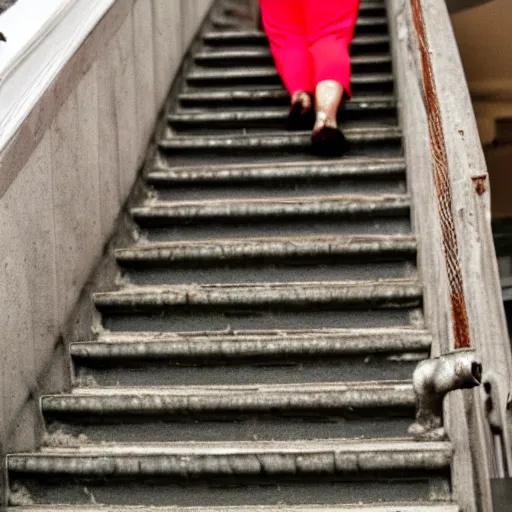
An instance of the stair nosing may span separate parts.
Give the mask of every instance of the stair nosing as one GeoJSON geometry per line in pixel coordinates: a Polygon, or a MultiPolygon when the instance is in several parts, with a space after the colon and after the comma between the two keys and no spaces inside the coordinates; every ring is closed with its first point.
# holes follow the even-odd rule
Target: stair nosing
{"type": "Polygon", "coordinates": [[[400,450],[405,452],[418,453],[427,451],[436,452],[453,452],[453,447],[451,441],[418,441],[408,437],[384,438],[366,440],[339,438],[332,438],[323,440],[243,441],[205,441],[130,443],[88,443],[80,446],[66,447],[43,447],[37,452],[29,452],[7,455],[10,459],[20,457],[46,457],[50,454],[56,456],[75,456],[79,455],[104,457],[111,456],[131,456],[139,454],[150,456],[167,454],[172,455],[221,455],[252,454],[259,453],[263,454],[280,453],[302,455],[306,450],[310,453],[318,453],[337,450],[352,453],[371,452],[375,453],[400,450]]]}
{"type": "Polygon", "coordinates": [[[64,397],[80,398],[85,397],[124,397],[137,395],[144,396],[152,396],[183,397],[192,396],[212,397],[237,396],[250,394],[267,395],[283,395],[295,393],[307,395],[323,393],[341,393],[355,391],[365,391],[376,392],[380,390],[401,392],[411,394],[413,391],[412,380],[408,379],[400,380],[377,380],[322,382],[309,382],[286,384],[235,384],[181,385],[113,386],[73,387],[70,393],[49,394],[41,396],[43,400],[50,398],[57,399],[64,397]]]}
{"type": "MultiPolygon", "coordinates": [[[[246,135],[231,134],[225,135],[182,135],[176,136],[169,131],[157,144],[161,151],[172,150],[192,150],[247,149],[245,150],[268,148],[285,149],[309,147],[311,143],[311,132],[301,132],[291,133],[283,131],[277,132],[257,133],[246,135]]],[[[352,143],[390,140],[402,140],[402,129],[397,125],[377,125],[375,126],[347,127],[343,132],[347,140],[352,143]]]]}
{"type": "Polygon", "coordinates": [[[207,356],[211,362],[215,356],[224,359],[228,358],[240,360],[257,356],[264,357],[275,355],[303,355],[307,353],[310,357],[322,355],[345,355],[404,353],[429,353],[432,339],[431,333],[424,329],[398,328],[374,328],[372,329],[335,329],[312,331],[276,331],[221,333],[216,331],[211,333],[160,333],[144,332],[140,333],[124,332],[103,334],[97,340],[71,343],[70,348],[71,356],[76,359],[115,359],[132,358],[136,355],[139,359],[159,357],[164,359],[175,358],[196,359],[207,356]]]}
{"type": "Polygon", "coordinates": [[[415,237],[405,235],[345,236],[327,235],[323,237],[316,236],[278,237],[236,239],[211,239],[198,241],[180,242],[147,243],[128,248],[115,249],[115,257],[119,264],[124,265],[135,263],[167,262],[174,264],[190,261],[201,261],[208,262],[237,260],[242,258],[246,261],[262,257],[282,258],[287,257],[307,257],[369,255],[377,258],[382,255],[399,253],[404,256],[416,254],[417,250],[417,242],[415,237]]]}
{"type": "Polygon", "coordinates": [[[307,304],[370,305],[377,308],[397,308],[418,306],[421,302],[423,291],[422,285],[418,280],[408,279],[389,279],[378,281],[303,282],[297,283],[285,283],[221,285],[185,285],[131,286],[117,291],[96,293],[92,296],[97,309],[103,310],[150,310],[172,307],[183,307],[194,308],[236,306],[267,307],[279,305],[288,305],[303,306],[307,304]]]}
{"type": "MultiPolygon", "coordinates": [[[[265,58],[272,58],[272,54],[269,48],[265,47],[259,48],[242,48],[238,50],[230,49],[217,49],[213,50],[205,49],[197,52],[194,56],[194,59],[197,63],[199,60],[203,61],[227,59],[235,59],[244,58],[248,59],[265,58]]],[[[357,65],[377,63],[391,63],[392,57],[390,53],[384,53],[380,52],[361,55],[356,55],[352,57],[351,61],[353,65],[357,65]]]]}
{"type": "Polygon", "coordinates": [[[152,170],[147,173],[146,180],[153,185],[162,182],[178,182],[182,183],[202,181],[228,182],[235,179],[253,180],[278,178],[283,179],[290,179],[318,177],[366,176],[395,175],[399,174],[404,176],[406,172],[405,159],[392,157],[378,159],[360,157],[356,158],[335,159],[328,161],[317,160],[305,163],[252,164],[246,165],[234,164],[203,166],[169,166],[161,159],[157,158],[152,170]]]}

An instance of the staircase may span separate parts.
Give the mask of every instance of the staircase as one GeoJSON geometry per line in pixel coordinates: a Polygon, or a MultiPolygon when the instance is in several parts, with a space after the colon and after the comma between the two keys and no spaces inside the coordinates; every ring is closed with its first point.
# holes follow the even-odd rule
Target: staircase
{"type": "Polygon", "coordinates": [[[92,295],[104,328],[95,340],[70,344],[75,383],[70,392],[41,398],[41,407],[50,435],[38,453],[19,453],[7,457],[12,510],[78,512],[130,510],[171,512],[214,512],[228,509],[237,512],[457,512],[451,493],[450,472],[452,449],[450,442],[414,442],[406,433],[414,417],[415,400],[410,379],[417,362],[429,356],[431,338],[422,321],[422,286],[416,268],[416,242],[411,226],[400,128],[398,124],[385,8],[381,0],[363,0],[353,47],[354,96],[342,113],[344,132],[352,147],[343,159],[320,160],[311,154],[309,134],[284,131],[289,99],[274,68],[265,37],[239,16],[246,1],[216,2],[171,93],[167,125],[159,132],[158,146],[144,178],[148,193],[130,212],[143,234],[138,242],[115,253],[125,284],[118,289],[92,295]]]}

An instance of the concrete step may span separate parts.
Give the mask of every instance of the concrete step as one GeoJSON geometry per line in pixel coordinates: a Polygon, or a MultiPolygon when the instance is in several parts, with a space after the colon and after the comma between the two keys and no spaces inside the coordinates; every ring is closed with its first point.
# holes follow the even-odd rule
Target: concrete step
{"type": "Polygon", "coordinates": [[[220,508],[212,507],[195,508],[170,506],[166,507],[104,506],[100,505],[96,506],[87,505],[77,506],[62,505],[34,506],[20,506],[8,508],[6,512],[460,512],[459,506],[451,503],[394,503],[386,505],[381,504],[316,506],[312,505],[296,507],[292,507],[283,505],[267,506],[224,507],[220,508]]]}
{"type": "MultiPolygon", "coordinates": [[[[235,30],[233,31],[207,31],[202,34],[203,43],[208,46],[223,47],[238,47],[260,45],[268,46],[268,41],[266,36],[262,31],[254,30],[235,30]]],[[[352,42],[351,51],[356,52],[360,50],[368,50],[373,51],[379,49],[386,50],[389,46],[390,39],[388,34],[356,34],[352,42]]]]}
{"type": "MultiPolygon", "coordinates": [[[[204,109],[193,109],[189,108],[176,110],[168,115],[168,122],[174,129],[207,128],[243,127],[276,128],[283,128],[286,124],[289,112],[289,107],[268,107],[255,109],[243,109],[219,111],[218,108],[204,109]]],[[[343,126],[345,120],[362,120],[371,117],[375,121],[384,116],[390,119],[396,119],[396,101],[392,98],[385,97],[374,101],[365,100],[348,102],[339,113],[339,120],[343,126]]]]}
{"type": "MultiPolygon", "coordinates": [[[[364,329],[328,329],[308,330],[212,332],[195,333],[157,332],[124,332],[103,334],[97,341],[74,343],[70,348],[75,368],[80,381],[88,382],[92,379],[100,386],[137,386],[204,385],[213,386],[237,384],[249,385],[336,382],[342,378],[347,381],[392,380],[409,379],[418,361],[428,357],[431,337],[426,331],[410,328],[364,329]]],[[[381,427],[373,436],[384,435],[385,429],[381,427]]]]}
{"type": "Polygon", "coordinates": [[[191,242],[181,242],[154,244],[148,244],[116,251],[116,258],[119,264],[126,267],[154,267],[171,266],[175,268],[180,266],[195,265],[208,266],[221,264],[264,260],[266,262],[289,260],[296,264],[300,261],[320,261],[324,258],[334,259],[341,258],[348,260],[355,258],[360,261],[370,259],[376,261],[402,258],[409,259],[416,255],[416,241],[414,237],[401,235],[389,236],[358,236],[292,237],[277,239],[268,238],[258,239],[211,240],[191,242]]]}
{"type": "MultiPolygon", "coordinates": [[[[209,87],[216,86],[226,88],[234,86],[239,86],[250,87],[261,84],[266,85],[282,85],[281,79],[277,71],[274,66],[226,67],[207,68],[195,66],[191,68],[185,78],[188,85],[196,87],[209,87]]],[[[369,72],[365,73],[355,73],[352,77],[351,82],[354,93],[358,94],[362,91],[372,90],[375,94],[381,92],[387,92],[393,89],[393,75],[388,72],[369,72]]]]}
{"type": "MultiPolygon", "coordinates": [[[[225,152],[232,154],[243,152],[244,153],[268,151],[274,152],[278,151],[283,154],[290,153],[297,155],[302,151],[311,151],[311,132],[297,132],[293,133],[281,131],[249,134],[238,133],[217,135],[184,135],[176,136],[171,133],[159,141],[160,151],[176,153],[192,152],[196,155],[199,150],[203,153],[212,152],[216,153],[225,152]]],[[[385,144],[389,145],[400,146],[402,138],[402,130],[397,126],[382,126],[377,125],[355,128],[344,128],[344,134],[349,144],[353,146],[359,145],[364,146],[385,144]]]]}
{"type": "Polygon", "coordinates": [[[381,354],[387,355],[404,353],[408,354],[415,353],[423,354],[429,351],[431,342],[431,334],[424,330],[391,328],[387,329],[330,329],[303,331],[252,331],[228,334],[215,332],[201,333],[105,333],[96,341],[72,343],[70,347],[71,356],[75,359],[91,365],[106,365],[119,362],[136,360],[140,362],[147,360],[154,361],[159,360],[181,362],[200,362],[207,364],[230,361],[256,361],[278,359],[296,360],[304,358],[365,356],[381,354]]]}
{"type": "Polygon", "coordinates": [[[94,294],[94,303],[100,311],[134,312],[147,310],[219,308],[272,308],[299,309],[325,306],[371,308],[396,308],[421,305],[422,287],[416,280],[398,279],[384,281],[278,283],[267,284],[205,285],[193,285],[129,287],[121,290],[94,294]]]}
{"type": "MultiPolygon", "coordinates": [[[[168,440],[170,430],[174,441],[225,441],[242,442],[252,440],[308,440],[336,438],[353,439],[382,439],[406,436],[408,428],[414,419],[415,396],[410,381],[307,382],[303,381],[295,384],[209,385],[140,385],[130,387],[122,382],[112,386],[76,387],[71,394],[44,396],[41,402],[42,410],[51,432],[55,426],[71,434],[85,434],[90,442],[109,440],[119,442],[160,442],[168,440]]],[[[47,443],[57,445],[60,439],[50,437],[47,443]]],[[[132,384],[140,379],[133,377],[132,384]]]]}
{"type": "Polygon", "coordinates": [[[357,475],[362,476],[378,472],[380,479],[396,472],[432,471],[449,470],[452,456],[452,445],[448,442],[418,442],[408,439],[378,440],[362,442],[338,439],[302,442],[273,442],[205,443],[114,444],[105,443],[98,445],[89,444],[73,448],[44,448],[38,453],[8,455],[7,464],[10,475],[57,476],[71,478],[106,478],[110,479],[160,477],[186,481],[191,478],[221,476],[233,478],[245,476],[254,478],[271,476],[274,481],[289,476],[303,478],[309,475],[336,475],[342,479],[357,475]]]}
{"type": "MultiPolygon", "coordinates": [[[[257,88],[252,90],[248,89],[231,90],[217,89],[180,92],[178,98],[182,107],[195,108],[217,108],[221,106],[234,108],[241,107],[255,107],[259,108],[268,107],[289,107],[290,99],[288,92],[284,89],[279,87],[269,87],[265,89],[257,88]]],[[[346,112],[361,112],[365,106],[387,104],[396,107],[396,100],[393,94],[382,94],[378,95],[364,94],[356,94],[350,101],[346,102],[342,109],[346,112]]]]}
{"type": "MultiPolygon", "coordinates": [[[[260,65],[264,64],[269,65],[274,62],[270,49],[264,46],[258,46],[260,47],[233,49],[206,49],[195,54],[193,59],[198,66],[210,67],[229,66],[234,68],[240,66],[246,67],[260,65]]],[[[371,70],[376,71],[380,69],[389,71],[392,61],[390,53],[385,52],[359,54],[354,55],[351,60],[352,70],[362,72],[367,68],[371,70]]]]}
{"type": "Polygon", "coordinates": [[[261,414],[278,416],[311,414],[342,415],[347,413],[356,416],[359,411],[366,415],[391,415],[391,411],[404,411],[408,417],[414,411],[415,397],[411,381],[365,381],[358,382],[306,383],[292,385],[210,386],[140,387],[131,388],[115,386],[75,388],[72,393],[42,397],[41,406],[46,417],[57,418],[74,418],[82,421],[99,423],[109,418],[124,420],[128,417],[169,417],[205,419],[214,416],[233,420],[247,414],[261,414]]]}
{"type": "Polygon", "coordinates": [[[295,184],[302,180],[359,179],[363,180],[375,178],[380,180],[391,179],[402,180],[405,175],[405,162],[403,158],[341,158],[343,159],[321,160],[308,162],[255,164],[247,163],[240,165],[227,164],[221,165],[206,165],[179,167],[167,165],[165,161],[157,160],[153,169],[147,174],[146,179],[148,183],[155,187],[165,187],[183,185],[191,186],[197,184],[203,187],[209,184],[217,185],[227,183],[239,187],[244,183],[249,183],[277,181],[291,181],[295,184]]]}
{"type": "Polygon", "coordinates": [[[320,198],[314,197],[310,198],[306,197],[291,199],[254,199],[223,201],[159,201],[152,199],[130,210],[132,215],[137,222],[145,224],[173,224],[185,220],[198,222],[220,220],[227,222],[243,219],[278,219],[304,217],[339,217],[351,218],[371,216],[388,217],[400,216],[409,213],[410,201],[409,196],[402,194],[397,195],[349,196],[331,196],[320,198]]]}
{"type": "Polygon", "coordinates": [[[309,503],[329,505],[343,503],[380,503],[381,508],[396,502],[397,496],[406,501],[426,504],[435,494],[439,504],[450,500],[450,493],[447,487],[452,451],[450,443],[424,443],[403,439],[352,441],[334,438],[329,440],[306,441],[155,443],[90,443],[72,448],[47,448],[38,453],[21,454],[9,456],[7,462],[11,484],[24,488],[35,504],[89,504],[93,501],[105,505],[165,505],[203,507],[245,506],[284,503],[303,506],[309,503]]]}

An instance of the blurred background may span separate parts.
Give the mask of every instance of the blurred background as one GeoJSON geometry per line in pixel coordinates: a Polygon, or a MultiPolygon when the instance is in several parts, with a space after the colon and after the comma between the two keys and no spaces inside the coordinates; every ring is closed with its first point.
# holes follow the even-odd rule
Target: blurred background
{"type": "Polygon", "coordinates": [[[510,327],[512,324],[512,3],[508,0],[493,0],[485,4],[452,14],[452,20],[473,102],[481,140],[484,150],[491,182],[493,227],[502,280],[504,298],[510,327]]]}

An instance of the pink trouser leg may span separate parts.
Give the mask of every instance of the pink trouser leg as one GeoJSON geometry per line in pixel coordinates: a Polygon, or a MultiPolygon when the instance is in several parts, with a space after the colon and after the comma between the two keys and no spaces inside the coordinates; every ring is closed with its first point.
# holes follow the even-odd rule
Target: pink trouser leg
{"type": "Polygon", "coordinates": [[[270,42],[271,51],[275,61],[276,67],[290,95],[300,91],[314,92],[315,87],[312,57],[309,53],[304,4],[305,0],[260,0],[261,10],[264,28],[270,42]]]}
{"type": "MultiPolygon", "coordinates": [[[[347,97],[351,96],[350,82],[351,78],[351,70],[349,49],[353,36],[359,8],[360,0],[304,0],[308,43],[314,64],[314,85],[326,80],[332,80],[340,83],[343,87],[347,97]]],[[[276,4],[282,0],[274,0],[276,4]]]]}

